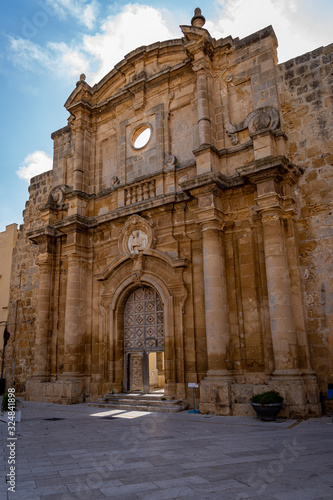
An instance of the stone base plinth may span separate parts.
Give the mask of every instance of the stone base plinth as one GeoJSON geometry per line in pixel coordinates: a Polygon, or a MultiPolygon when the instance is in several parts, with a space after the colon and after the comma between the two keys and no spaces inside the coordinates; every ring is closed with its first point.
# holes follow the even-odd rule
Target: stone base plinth
{"type": "Polygon", "coordinates": [[[232,415],[243,416],[254,416],[255,413],[250,405],[250,399],[252,395],[268,391],[275,390],[281,394],[284,398],[283,408],[278,417],[291,418],[318,417],[322,414],[319,402],[319,391],[316,377],[312,375],[298,375],[278,374],[270,377],[265,384],[232,384],[231,389],[231,397],[232,415]]]}
{"type": "Polygon", "coordinates": [[[303,374],[304,385],[305,384],[306,393],[308,404],[308,416],[312,417],[316,417],[321,416],[322,409],[320,403],[320,392],[318,383],[316,375],[313,373],[303,374]]]}
{"type": "Polygon", "coordinates": [[[173,397],[177,399],[184,400],[185,400],[186,396],[186,388],[184,383],[165,383],[164,386],[164,392],[165,396],[173,397]]]}
{"type": "Polygon", "coordinates": [[[231,409],[231,379],[216,377],[212,376],[204,379],[200,384],[200,400],[199,409],[201,413],[211,413],[217,415],[227,416],[232,414],[231,409]]]}
{"type": "Polygon", "coordinates": [[[311,374],[301,375],[296,375],[280,374],[278,375],[272,375],[265,383],[259,384],[238,384],[223,378],[208,377],[201,382],[200,387],[200,403],[199,408],[201,413],[211,413],[219,415],[255,416],[255,412],[250,404],[250,398],[255,394],[268,391],[275,390],[281,394],[284,398],[283,408],[278,417],[295,419],[307,417],[319,417],[321,414],[321,409],[319,401],[319,391],[316,377],[311,374]]]}
{"type": "Polygon", "coordinates": [[[321,411],[319,401],[319,390],[316,377],[311,375],[293,375],[277,373],[275,371],[268,382],[268,390],[277,390],[284,398],[284,407],[280,414],[282,417],[291,418],[318,417],[321,415],[321,411]]]}
{"type": "Polygon", "coordinates": [[[32,378],[27,381],[26,390],[26,400],[31,401],[49,402],[61,404],[75,404],[84,402],[84,380],[80,378],[76,378],[63,380],[58,380],[54,382],[48,382],[32,378]]]}

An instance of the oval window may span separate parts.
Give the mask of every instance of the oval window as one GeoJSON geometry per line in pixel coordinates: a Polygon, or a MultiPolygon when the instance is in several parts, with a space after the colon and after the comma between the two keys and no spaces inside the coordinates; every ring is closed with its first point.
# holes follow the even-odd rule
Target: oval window
{"type": "Polygon", "coordinates": [[[140,149],[146,146],[150,139],[151,135],[151,127],[146,124],[141,126],[137,129],[133,135],[133,137],[132,144],[135,149],[140,149]]]}

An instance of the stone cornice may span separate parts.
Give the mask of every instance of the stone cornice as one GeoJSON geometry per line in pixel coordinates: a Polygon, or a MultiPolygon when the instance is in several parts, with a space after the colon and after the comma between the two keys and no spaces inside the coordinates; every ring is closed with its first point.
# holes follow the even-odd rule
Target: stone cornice
{"type": "Polygon", "coordinates": [[[79,214],[75,214],[67,217],[63,220],[54,222],[54,226],[62,232],[62,233],[67,234],[74,232],[86,232],[90,225],[90,219],[87,217],[79,214]],[[61,222],[61,224],[58,223],[61,222]]]}
{"type": "Polygon", "coordinates": [[[290,162],[290,160],[284,156],[269,156],[255,161],[248,165],[236,169],[241,177],[248,180],[252,183],[256,184],[264,181],[268,179],[274,179],[279,181],[289,176],[290,182],[296,182],[297,178],[302,175],[303,171],[300,167],[290,162]]]}
{"type": "Polygon", "coordinates": [[[29,231],[27,234],[27,238],[38,245],[48,239],[52,240],[62,235],[62,233],[55,228],[49,225],[47,225],[47,226],[36,229],[37,230],[29,231]]]}
{"type": "Polygon", "coordinates": [[[171,258],[164,253],[155,249],[151,248],[143,251],[139,256],[135,255],[122,255],[118,256],[111,261],[101,273],[93,275],[97,281],[104,281],[108,279],[115,269],[125,262],[129,260],[135,260],[141,257],[152,257],[163,261],[170,266],[175,270],[185,268],[188,264],[187,259],[183,258],[171,258]]]}
{"type": "MultiPolygon", "coordinates": [[[[82,99],[74,100],[77,94],[73,95],[73,100],[68,99],[65,104],[66,109],[71,112],[73,112],[75,108],[83,108],[92,111],[111,105],[117,101],[126,99],[131,97],[137,88],[144,84],[147,85],[162,78],[166,75],[173,73],[182,69],[188,65],[191,59],[185,58],[182,62],[175,65],[175,66],[166,68],[150,76],[147,75],[133,82],[127,84],[116,89],[114,93],[109,97],[101,102],[93,103],[88,100],[82,99]]],[[[95,85],[92,91],[96,92],[98,90],[95,85]]],[[[115,75],[110,76],[110,78],[115,75]]]]}
{"type": "Polygon", "coordinates": [[[61,128],[56,131],[54,131],[51,135],[51,139],[53,140],[57,137],[59,137],[63,135],[72,131],[72,127],[69,125],[67,125],[61,128]]]}
{"type": "Polygon", "coordinates": [[[101,224],[119,219],[151,209],[160,207],[172,203],[176,203],[184,201],[188,199],[188,196],[184,193],[173,193],[171,194],[158,196],[150,200],[145,200],[128,206],[120,207],[106,214],[93,217],[89,217],[78,215],[72,215],[53,223],[55,228],[65,232],[64,228],[69,228],[75,224],[88,229],[93,228],[101,224]]]}
{"type": "Polygon", "coordinates": [[[51,261],[49,261],[49,257],[53,255],[55,251],[56,247],[56,239],[63,234],[55,228],[49,225],[46,226],[33,231],[27,232],[27,238],[33,243],[38,245],[39,249],[39,255],[37,264],[40,265],[44,264],[49,265],[51,261]]]}
{"type": "Polygon", "coordinates": [[[219,172],[215,171],[202,174],[191,179],[186,181],[180,182],[179,185],[184,192],[190,192],[192,195],[192,191],[201,188],[212,186],[219,189],[224,190],[228,189],[237,185],[243,184],[243,180],[238,177],[227,177],[219,172]]]}
{"type": "Polygon", "coordinates": [[[239,144],[235,146],[230,148],[226,148],[218,150],[216,147],[210,144],[201,144],[197,149],[193,150],[193,154],[197,157],[203,152],[207,152],[208,151],[213,154],[219,158],[223,158],[237,154],[240,152],[253,148],[253,142],[254,141],[250,140],[243,144],[239,144]]]}

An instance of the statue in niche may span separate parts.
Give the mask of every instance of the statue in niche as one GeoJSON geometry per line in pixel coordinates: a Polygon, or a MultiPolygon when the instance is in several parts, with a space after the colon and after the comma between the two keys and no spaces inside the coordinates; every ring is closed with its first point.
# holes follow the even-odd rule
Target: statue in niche
{"type": "Polygon", "coordinates": [[[128,248],[131,254],[138,254],[143,251],[144,251],[147,246],[148,241],[148,237],[147,236],[143,231],[139,230],[134,230],[130,236],[128,242],[128,248]]]}

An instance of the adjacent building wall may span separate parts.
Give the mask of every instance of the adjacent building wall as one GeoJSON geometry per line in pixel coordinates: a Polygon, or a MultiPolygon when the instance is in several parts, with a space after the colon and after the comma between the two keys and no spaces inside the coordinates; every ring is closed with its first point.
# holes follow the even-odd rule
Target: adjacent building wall
{"type": "Polygon", "coordinates": [[[17,236],[17,224],[12,224],[7,226],[5,231],[0,233],[0,366],[2,366],[2,360],[4,344],[4,333],[8,315],[10,295],[10,289],[11,271],[13,252],[17,236]]]}
{"type": "Polygon", "coordinates": [[[40,225],[40,210],[47,201],[49,194],[52,170],[30,179],[29,198],[23,213],[24,223],[20,228],[13,253],[10,287],[10,302],[8,318],[10,337],[5,353],[5,376],[8,386],[14,385],[18,394],[25,393],[26,381],[33,373],[33,363],[35,347],[35,331],[38,302],[39,275],[37,263],[38,255],[37,246],[28,240],[27,233],[40,225]]]}
{"type": "Polygon", "coordinates": [[[302,166],[305,171],[299,182],[296,190],[297,198],[298,258],[293,265],[298,266],[302,283],[306,331],[308,337],[313,368],[318,376],[322,395],[325,401],[327,393],[327,384],[333,382],[332,364],[333,356],[333,263],[332,255],[333,241],[333,122],[332,118],[333,108],[333,44],[326,47],[322,47],[279,65],[277,69],[279,94],[282,114],[283,127],[289,139],[289,157],[295,163],[302,166]]]}

